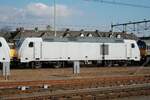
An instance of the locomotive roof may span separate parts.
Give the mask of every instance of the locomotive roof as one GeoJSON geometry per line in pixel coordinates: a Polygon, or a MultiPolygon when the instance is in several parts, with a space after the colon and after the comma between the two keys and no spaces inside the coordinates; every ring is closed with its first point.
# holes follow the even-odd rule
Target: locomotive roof
{"type": "Polygon", "coordinates": [[[43,39],[43,41],[50,42],[93,42],[108,43],[122,43],[125,41],[121,38],[110,38],[104,37],[106,38],[102,37],[75,37],[77,38],[73,37],[64,37],[66,38],[62,37],[64,38],[52,37],[51,38],[47,38],[43,39]]]}

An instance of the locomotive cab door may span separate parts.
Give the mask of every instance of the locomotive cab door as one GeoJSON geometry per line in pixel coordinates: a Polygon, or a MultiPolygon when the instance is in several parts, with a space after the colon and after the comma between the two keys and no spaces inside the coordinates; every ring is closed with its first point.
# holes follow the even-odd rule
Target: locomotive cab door
{"type": "Polygon", "coordinates": [[[41,42],[34,42],[34,59],[36,60],[40,60],[41,56],[41,42]]]}
{"type": "Polygon", "coordinates": [[[127,44],[126,47],[126,55],[127,53],[126,57],[127,55],[127,60],[130,60],[132,56],[132,51],[131,44],[127,44]]]}

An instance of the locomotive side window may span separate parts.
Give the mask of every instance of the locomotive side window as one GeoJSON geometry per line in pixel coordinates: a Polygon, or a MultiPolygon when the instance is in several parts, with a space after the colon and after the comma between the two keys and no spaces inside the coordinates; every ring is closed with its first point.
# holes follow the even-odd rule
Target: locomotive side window
{"type": "Polygon", "coordinates": [[[131,45],[131,48],[135,48],[135,44],[133,42],[131,45]]]}
{"type": "Polygon", "coordinates": [[[102,45],[101,46],[100,54],[103,55],[109,55],[109,45],[104,45],[106,44],[102,45]]]}
{"type": "Polygon", "coordinates": [[[34,45],[33,41],[32,43],[31,41],[29,44],[29,47],[33,47],[34,45]]]}
{"type": "Polygon", "coordinates": [[[105,53],[103,54],[108,55],[109,55],[109,46],[107,45],[105,45],[105,53]]]}
{"type": "Polygon", "coordinates": [[[2,47],[2,43],[0,41],[0,47],[2,47]]]}

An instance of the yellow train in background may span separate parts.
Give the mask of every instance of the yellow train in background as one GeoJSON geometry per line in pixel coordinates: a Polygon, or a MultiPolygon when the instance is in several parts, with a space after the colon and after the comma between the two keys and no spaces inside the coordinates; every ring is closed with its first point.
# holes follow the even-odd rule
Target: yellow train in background
{"type": "Polygon", "coordinates": [[[17,60],[17,52],[16,48],[15,43],[9,43],[10,51],[10,55],[11,61],[17,60]]]}
{"type": "Polygon", "coordinates": [[[146,53],[147,56],[150,56],[150,45],[147,44],[146,53]]]}

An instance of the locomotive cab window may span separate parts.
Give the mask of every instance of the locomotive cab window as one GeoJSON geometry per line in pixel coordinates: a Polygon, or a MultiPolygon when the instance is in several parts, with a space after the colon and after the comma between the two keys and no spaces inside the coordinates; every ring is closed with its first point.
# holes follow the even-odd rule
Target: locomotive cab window
{"type": "Polygon", "coordinates": [[[0,47],[2,47],[2,43],[0,41],[0,47]]]}
{"type": "Polygon", "coordinates": [[[31,41],[29,44],[29,47],[33,47],[34,45],[33,41],[32,43],[31,41]]]}
{"type": "Polygon", "coordinates": [[[131,45],[131,48],[135,48],[135,44],[133,42],[131,45]]]}

